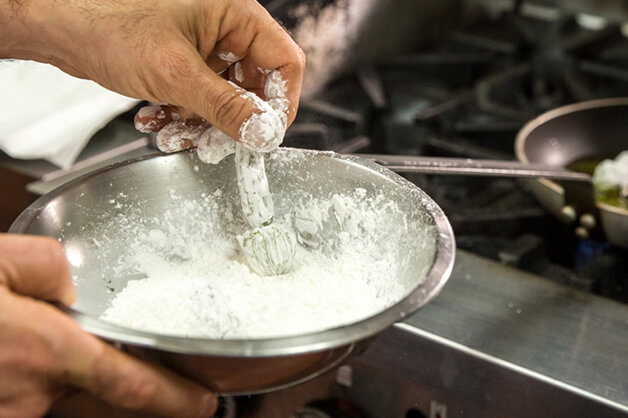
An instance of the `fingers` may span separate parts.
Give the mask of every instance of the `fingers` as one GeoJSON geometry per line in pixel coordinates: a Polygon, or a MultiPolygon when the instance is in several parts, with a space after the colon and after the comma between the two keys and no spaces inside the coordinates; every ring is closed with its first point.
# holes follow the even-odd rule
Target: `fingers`
{"type": "Polygon", "coordinates": [[[51,238],[8,234],[0,234],[0,285],[5,285],[14,292],[23,295],[51,301],[59,301],[69,306],[76,300],[76,291],[73,285],[68,264],[64,254],[62,245],[57,241],[51,238]]]}
{"type": "Polygon", "coordinates": [[[197,68],[197,74],[195,78],[198,82],[192,91],[186,91],[181,99],[188,101],[181,103],[186,107],[193,110],[230,137],[258,151],[269,151],[278,145],[283,138],[284,133],[283,128],[278,117],[269,105],[256,95],[246,91],[208,70],[202,62],[197,68]]]}
{"type": "Polygon", "coordinates": [[[210,125],[202,118],[183,108],[167,105],[154,105],[142,107],[135,116],[135,127],[140,131],[146,133],[153,133],[158,132],[156,142],[159,149],[163,152],[175,152],[190,148],[196,147],[199,139],[203,132],[208,129],[210,125]]]}
{"type": "Polygon", "coordinates": [[[173,121],[161,129],[157,135],[156,142],[159,149],[163,152],[170,153],[197,146],[198,140],[204,131],[208,129],[210,125],[206,122],[198,119],[184,119],[186,120],[173,121]]]}
{"type": "Polygon", "coordinates": [[[259,26],[265,28],[257,34],[251,44],[247,58],[256,63],[258,67],[268,70],[279,70],[281,77],[285,83],[285,96],[290,102],[288,109],[288,126],[294,120],[299,102],[305,66],[305,56],[303,52],[286,31],[264,10],[259,16],[262,22],[259,26]]]}
{"type": "Polygon", "coordinates": [[[214,127],[206,130],[199,140],[198,144],[197,153],[200,160],[209,164],[216,164],[223,160],[227,156],[235,152],[236,144],[232,139],[228,137],[221,131],[214,127]]]}
{"type": "Polygon", "coordinates": [[[175,106],[165,105],[152,105],[140,108],[134,119],[135,128],[141,132],[146,133],[156,133],[168,124],[181,118],[180,112],[175,106]]]}
{"type": "Polygon", "coordinates": [[[210,417],[216,407],[216,400],[213,394],[192,382],[178,376],[162,367],[128,356],[82,330],[74,320],[48,304],[7,292],[2,298],[0,321],[0,334],[3,338],[3,343],[0,347],[0,365],[14,371],[16,381],[29,382],[41,392],[47,392],[50,398],[62,389],[71,387],[85,390],[115,406],[174,417],[210,417]],[[1,361],[8,355],[14,360],[10,363],[1,361]],[[10,317],[10,322],[1,323],[4,315],[10,317]]]}
{"type": "Polygon", "coordinates": [[[181,377],[160,366],[148,363],[122,353],[94,338],[83,345],[72,346],[70,351],[76,351],[74,358],[78,359],[69,363],[68,383],[85,389],[111,404],[125,408],[175,417],[209,417],[216,411],[217,399],[213,394],[192,382],[181,377]]]}
{"type": "MultiPolygon", "coordinates": [[[[197,114],[231,138],[242,143],[252,149],[263,152],[270,151],[282,142],[286,127],[294,120],[298,105],[305,62],[303,53],[281,26],[255,1],[244,1],[235,6],[230,5],[221,22],[220,29],[224,33],[214,33],[211,25],[198,24],[202,28],[196,45],[181,43],[175,39],[161,45],[154,60],[156,69],[147,79],[151,86],[158,86],[161,91],[157,96],[162,97],[197,114]],[[281,92],[264,90],[269,71],[277,70],[276,75],[281,81],[281,92]],[[228,78],[239,83],[245,90],[217,74],[229,68],[228,78]],[[260,99],[267,98],[270,102],[260,99]]],[[[154,109],[154,116],[161,116],[164,120],[139,124],[139,129],[151,131],[159,130],[158,145],[163,151],[170,152],[196,146],[202,132],[197,124],[190,125],[187,121],[176,123],[154,109]]]]}

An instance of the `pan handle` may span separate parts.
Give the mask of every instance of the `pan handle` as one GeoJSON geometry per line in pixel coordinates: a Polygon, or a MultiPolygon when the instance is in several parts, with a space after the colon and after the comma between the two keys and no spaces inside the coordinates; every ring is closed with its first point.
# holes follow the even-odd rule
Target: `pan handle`
{"type": "Polygon", "coordinates": [[[585,222],[588,230],[601,223],[595,199],[595,193],[591,177],[587,174],[568,170],[563,167],[523,163],[516,161],[488,160],[415,156],[366,154],[353,154],[359,157],[370,160],[398,173],[415,173],[445,175],[465,175],[516,178],[527,178],[538,179],[545,178],[555,180],[564,188],[564,211],[573,221],[593,216],[598,222],[585,222]]]}
{"type": "Polygon", "coordinates": [[[588,174],[571,171],[561,167],[537,164],[530,164],[512,161],[471,159],[415,156],[366,154],[354,154],[359,157],[371,160],[393,171],[400,173],[413,173],[455,175],[466,175],[517,178],[549,178],[555,180],[586,182],[591,183],[591,178],[588,174]]]}

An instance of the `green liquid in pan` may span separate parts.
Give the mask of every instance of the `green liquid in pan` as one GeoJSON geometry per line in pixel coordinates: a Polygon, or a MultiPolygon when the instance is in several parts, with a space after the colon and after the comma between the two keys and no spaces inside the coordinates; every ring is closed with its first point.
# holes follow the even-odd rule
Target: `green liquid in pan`
{"type": "Polygon", "coordinates": [[[584,173],[591,175],[593,175],[594,171],[598,164],[602,162],[603,160],[613,158],[611,157],[601,157],[599,158],[587,158],[575,161],[568,165],[567,168],[573,171],[584,173]]]}
{"type": "MultiPolygon", "coordinates": [[[[622,196],[620,186],[612,187],[595,184],[596,198],[599,202],[619,207],[624,209],[628,209],[628,199],[622,196]]],[[[593,175],[595,169],[599,163],[606,159],[612,159],[616,157],[612,156],[604,156],[606,157],[589,158],[581,159],[571,163],[566,167],[570,170],[589,174],[589,175],[593,175]]]]}

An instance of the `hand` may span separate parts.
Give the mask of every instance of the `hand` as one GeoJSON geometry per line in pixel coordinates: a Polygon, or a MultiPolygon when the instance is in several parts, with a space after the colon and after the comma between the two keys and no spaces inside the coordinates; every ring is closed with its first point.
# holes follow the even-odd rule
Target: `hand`
{"type": "Polygon", "coordinates": [[[72,304],[76,296],[61,244],[50,238],[0,234],[0,417],[38,417],[44,415],[54,401],[73,388],[87,391],[111,404],[125,408],[179,417],[209,417],[216,409],[216,399],[211,393],[163,368],[128,356],[83,331],[71,318],[40,299],[72,304]]]}
{"type": "MultiPolygon", "coordinates": [[[[47,0],[20,2],[0,0],[0,34],[4,45],[0,45],[0,55],[31,59],[52,63],[72,75],[91,79],[108,88],[122,94],[146,100],[178,106],[198,115],[227,135],[256,149],[263,150],[265,145],[254,132],[247,134],[245,125],[253,116],[267,113],[242,91],[219,75],[227,70],[228,77],[245,89],[265,99],[264,87],[270,70],[277,70],[285,84],[287,126],[294,119],[299,100],[305,59],[303,53],[286,32],[255,0],[132,0],[126,1],[66,0],[62,2],[47,0]]],[[[278,128],[262,118],[258,118],[256,132],[262,132],[278,128]]],[[[284,132],[271,132],[282,137],[284,132]]]]}

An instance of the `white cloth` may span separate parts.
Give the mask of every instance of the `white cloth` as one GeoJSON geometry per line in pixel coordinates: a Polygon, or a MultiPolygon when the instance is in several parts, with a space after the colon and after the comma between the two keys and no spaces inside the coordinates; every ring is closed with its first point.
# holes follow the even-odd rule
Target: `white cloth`
{"type": "Polygon", "coordinates": [[[133,107],[138,101],[110,91],[91,81],[75,78],[50,65],[27,61],[0,61],[0,148],[13,158],[24,159],[44,159],[63,168],[71,166],[92,136],[116,116],[133,107]]]}

